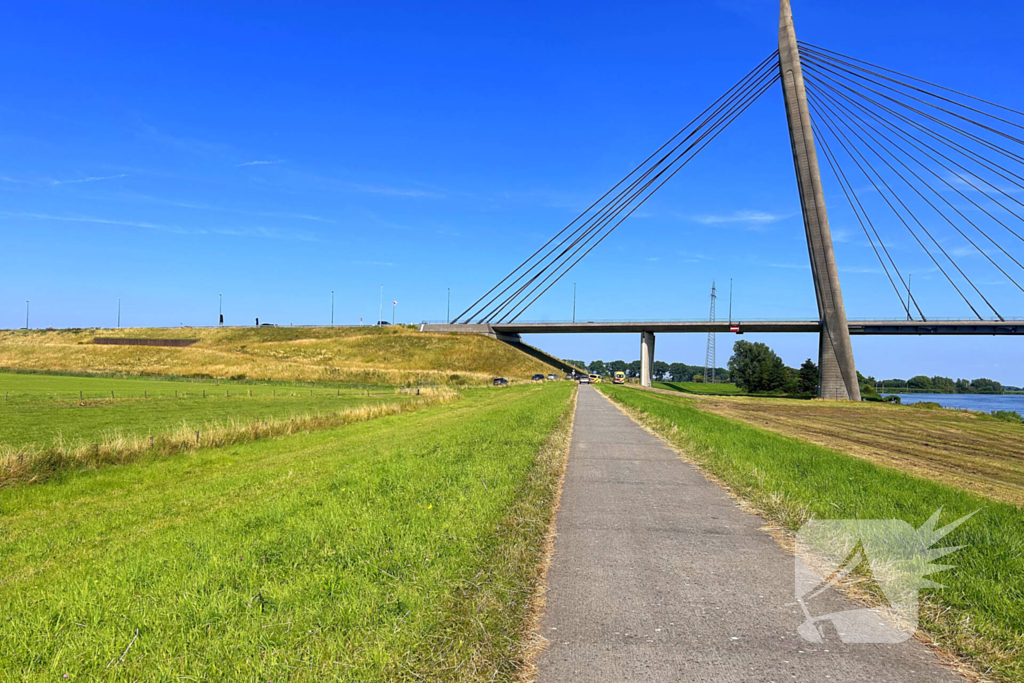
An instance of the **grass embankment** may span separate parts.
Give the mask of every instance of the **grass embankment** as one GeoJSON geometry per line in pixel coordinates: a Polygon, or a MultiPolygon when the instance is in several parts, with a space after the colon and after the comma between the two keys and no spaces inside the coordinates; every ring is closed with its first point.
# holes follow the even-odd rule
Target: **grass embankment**
{"type": "Polygon", "coordinates": [[[1021,457],[1021,443],[1024,438],[1024,426],[982,414],[939,409],[930,410],[915,406],[894,406],[889,404],[734,398],[702,400],[697,408],[854,455],[884,466],[893,467],[1003,501],[1024,505],[1024,461],[1021,457]]]}
{"type": "Polygon", "coordinates": [[[0,486],[22,481],[40,481],[63,471],[131,462],[150,456],[163,456],[298,432],[341,426],[458,398],[453,390],[425,388],[419,397],[410,389],[348,389],[299,386],[240,386],[232,384],[166,382],[150,379],[105,379],[40,375],[0,374],[0,486]]]}
{"type": "Polygon", "coordinates": [[[153,379],[124,379],[0,373],[0,443],[17,448],[32,445],[41,448],[51,445],[57,437],[65,444],[102,442],[121,437],[150,436],[180,428],[183,422],[198,429],[206,424],[289,418],[381,403],[408,400],[410,395],[389,388],[357,389],[291,385],[243,385],[233,382],[172,382],[153,379]]]}
{"type": "Polygon", "coordinates": [[[573,385],[563,383],[474,392],[454,403],[331,430],[196,452],[190,456],[84,472],[40,485],[0,490],[0,615],[0,679],[144,680],[364,681],[514,679],[522,629],[563,458],[573,385]]]}
{"type": "Polygon", "coordinates": [[[657,388],[699,395],[746,395],[746,392],[735,385],[730,383],[674,382],[654,382],[653,387],[657,388]]]}
{"type": "Polygon", "coordinates": [[[678,446],[689,458],[727,484],[771,520],[794,532],[809,517],[828,519],[901,519],[918,527],[941,506],[943,523],[980,509],[975,517],[945,538],[942,545],[965,547],[945,560],[955,567],[932,577],[946,587],[926,590],[922,605],[922,627],[943,646],[954,650],[1010,680],[1024,678],[1024,509],[983,498],[951,486],[920,478],[813,444],[751,426],[700,410],[706,402],[625,388],[604,386],[600,389],[654,431],[678,446]]]}
{"type": "Polygon", "coordinates": [[[347,328],[136,328],[80,330],[0,330],[0,368],[80,372],[119,372],[132,375],[146,374],[290,381],[321,381],[397,385],[427,382],[462,385],[487,383],[494,377],[527,378],[537,373],[547,374],[556,370],[505,344],[481,335],[422,333],[407,327],[363,327],[347,328]],[[99,345],[91,343],[95,337],[187,338],[200,340],[190,347],[166,347],[99,345]]]}

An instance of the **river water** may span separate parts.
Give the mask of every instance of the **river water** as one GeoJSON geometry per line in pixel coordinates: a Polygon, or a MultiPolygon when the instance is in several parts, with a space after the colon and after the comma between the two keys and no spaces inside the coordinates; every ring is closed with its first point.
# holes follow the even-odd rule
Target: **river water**
{"type": "MultiPolygon", "coordinates": [[[[942,394],[915,393],[911,394],[899,394],[902,404],[911,404],[921,402],[934,402],[946,408],[963,409],[988,413],[997,410],[1016,411],[1024,416],[1024,394],[942,394]]],[[[881,394],[887,396],[892,394],[881,394]]]]}

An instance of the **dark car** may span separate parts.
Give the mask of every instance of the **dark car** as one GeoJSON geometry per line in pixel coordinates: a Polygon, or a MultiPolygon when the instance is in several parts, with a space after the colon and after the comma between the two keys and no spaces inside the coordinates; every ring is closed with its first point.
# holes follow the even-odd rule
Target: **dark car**
{"type": "Polygon", "coordinates": [[[546,377],[542,374],[534,374],[531,379],[536,382],[539,381],[544,381],[546,377]]]}
{"type": "Polygon", "coordinates": [[[508,380],[500,377],[493,380],[493,386],[508,386],[508,380]]]}
{"type": "Polygon", "coordinates": [[[391,324],[390,322],[381,320],[377,324],[377,326],[390,326],[391,324]]]}

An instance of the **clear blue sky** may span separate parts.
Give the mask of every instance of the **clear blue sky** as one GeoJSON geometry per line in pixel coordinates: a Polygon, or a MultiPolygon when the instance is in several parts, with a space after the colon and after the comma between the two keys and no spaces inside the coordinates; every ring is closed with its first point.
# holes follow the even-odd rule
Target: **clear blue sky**
{"type": "MultiPolygon", "coordinates": [[[[617,3],[358,3],[318,6],[282,3],[12,3],[0,29],[3,97],[0,101],[0,217],[6,259],[0,294],[0,327],[23,327],[25,299],[32,300],[32,327],[113,326],[120,296],[123,325],[215,324],[220,292],[228,324],[329,322],[331,289],[337,293],[336,322],[374,321],[382,284],[386,310],[396,298],[398,320],[444,319],[448,286],[454,315],[776,47],[778,6],[776,0],[722,0],[636,5],[617,3]]],[[[725,291],[734,277],[736,317],[805,318],[816,314],[780,93],[774,89],[529,312],[530,319],[566,319],[571,313],[573,281],[579,285],[578,318],[696,318],[706,316],[712,279],[725,291]]],[[[1021,6],[1006,2],[793,0],[798,34],[804,39],[1023,109],[1021,6]]],[[[1020,339],[880,339],[854,339],[859,369],[882,377],[920,373],[992,378],[1024,385],[1020,339]]],[[[832,194],[833,227],[850,317],[899,316],[901,309],[852,219],[832,194]]],[[[638,339],[632,335],[530,339],[563,357],[637,358],[638,339]]],[[[933,317],[965,315],[907,244],[895,258],[915,275],[918,296],[933,317]]],[[[661,335],[656,355],[667,361],[701,362],[704,338],[661,335]]],[[[816,353],[814,336],[767,337],[790,365],[816,353]]],[[[1004,314],[1024,314],[1024,303],[1005,286],[992,286],[992,296],[1004,314]]],[[[719,361],[724,364],[733,338],[721,336],[719,361]]]]}

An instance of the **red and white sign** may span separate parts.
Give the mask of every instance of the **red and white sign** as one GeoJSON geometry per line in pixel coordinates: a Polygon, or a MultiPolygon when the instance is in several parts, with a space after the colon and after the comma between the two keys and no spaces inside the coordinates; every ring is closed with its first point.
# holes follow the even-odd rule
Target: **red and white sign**
{"type": "Polygon", "coordinates": [[[739,325],[731,325],[730,328],[730,332],[737,332],[737,334],[740,330],[739,325]]]}

